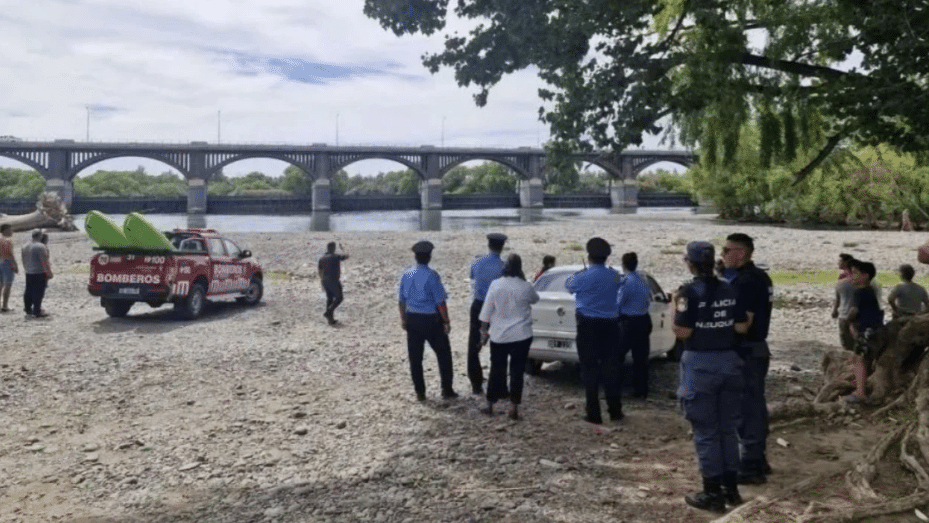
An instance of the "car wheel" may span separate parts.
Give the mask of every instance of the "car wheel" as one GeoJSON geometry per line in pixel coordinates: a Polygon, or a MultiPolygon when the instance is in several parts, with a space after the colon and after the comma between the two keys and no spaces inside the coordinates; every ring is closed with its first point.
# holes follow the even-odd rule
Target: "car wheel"
{"type": "Polygon", "coordinates": [[[196,283],[191,285],[190,289],[186,297],[175,304],[175,311],[182,319],[195,319],[201,314],[206,301],[204,288],[201,284],[196,283]]]}
{"type": "Polygon", "coordinates": [[[126,316],[134,303],[134,301],[126,300],[103,299],[103,306],[108,316],[116,318],[121,318],[126,316]]]}
{"type": "Polygon", "coordinates": [[[257,277],[253,277],[246,291],[244,296],[236,298],[236,302],[248,305],[255,305],[259,303],[263,295],[263,283],[261,279],[257,277]]]}
{"type": "Polygon", "coordinates": [[[528,359],[526,363],[526,374],[533,376],[536,376],[540,373],[543,363],[542,361],[534,359],[528,359]]]}
{"type": "Polygon", "coordinates": [[[681,353],[683,349],[683,342],[680,340],[675,340],[675,342],[671,349],[667,351],[666,356],[667,360],[673,362],[679,362],[681,357],[681,353]]]}

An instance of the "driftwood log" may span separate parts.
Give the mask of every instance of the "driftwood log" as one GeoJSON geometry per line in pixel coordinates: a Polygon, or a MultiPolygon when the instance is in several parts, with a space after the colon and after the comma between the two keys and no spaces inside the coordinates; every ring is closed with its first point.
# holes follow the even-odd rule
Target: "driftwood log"
{"type": "Polygon", "coordinates": [[[10,224],[15,232],[26,231],[39,228],[55,228],[65,231],[73,231],[77,230],[65,204],[56,193],[45,192],[39,195],[35,211],[22,215],[10,215],[0,214],[0,224],[10,224]]]}

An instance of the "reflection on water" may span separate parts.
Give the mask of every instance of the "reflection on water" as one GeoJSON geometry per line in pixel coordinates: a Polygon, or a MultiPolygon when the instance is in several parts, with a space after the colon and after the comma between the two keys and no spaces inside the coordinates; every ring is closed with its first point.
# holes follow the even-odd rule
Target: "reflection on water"
{"type": "MultiPolygon", "coordinates": [[[[212,228],[225,232],[291,232],[310,231],[319,232],[368,231],[459,231],[480,230],[502,226],[517,226],[549,221],[601,216],[617,212],[605,208],[561,209],[520,208],[514,209],[450,210],[358,212],[344,213],[316,212],[309,215],[232,215],[210,214],[149,214],[145,217],[161,230],[170,230],[176,228],[212,228]]],[[[666,213],[693,213],[693,208],[640,208],[632,212],[639,214],[666,213]]],[[[110,218],[121,224],[126,215],[112,214],[110,218]]],[[[83,227],[83,215],[77,215],[74,223],[79,227],[83,227]]]]}

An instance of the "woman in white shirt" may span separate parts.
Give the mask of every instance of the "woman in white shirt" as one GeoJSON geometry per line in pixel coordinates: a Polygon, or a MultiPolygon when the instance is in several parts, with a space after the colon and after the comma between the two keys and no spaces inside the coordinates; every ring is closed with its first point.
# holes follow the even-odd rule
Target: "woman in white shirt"
{"type": "Polygon", "coordinates": [[[512,254],[506,260],[501,276],[491,283],[479,316],[481,323],[481,343],[486,343],[489,338],[491,362],[487,390],[487,407],[481,411],[489,415],[493,415],[493,405],[500,399],[506,396],[507,386],[506,381],[508,365],[510,374],[509,395],[512,407],[508,416],[515,421],[519,419],[518,407],[521,402],[525,367],[532,338],[531,304],[538,302],[539,297],[532,284],[525,280],[520,255],[512,254]]]}

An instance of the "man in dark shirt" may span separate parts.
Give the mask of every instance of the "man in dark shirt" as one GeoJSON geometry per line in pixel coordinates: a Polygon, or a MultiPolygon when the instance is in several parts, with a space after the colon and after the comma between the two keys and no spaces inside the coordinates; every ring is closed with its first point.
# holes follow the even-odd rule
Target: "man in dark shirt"
{"type": "Polygon", "coordinates": [[[334,318],[334,311],[340,305],[343,300],[343,295],[342,286],[340,280],[340,263],[350,257],[339,243],[340,254],[335,254],[336,246],[336,242],[329,242],[327,245],[327,252],[320,259],[318,263],[319,274],[322,287],[327,297],[326,309],[323,315],[331,326],[338,322],[334,318]]]}
{"type": "Polygon", "coordinates": [[[742,414],[739,432],[741,454],[739,476],[740,484],[761,484],[766,482],[766,475],[769,471],[766,455],[766,442],[769,430],[765,385],[770,359],[770,351],[766,341],[768,333],[773,303],[773,283],[767,273],[756,266],[752,260],[754,247],[753,238],[743,233],[735,233],[728,236],[721,253],[726,270],[731,271],[731,283],[737,293],[740,303],[744,306],[749,324],[748,331],[740,343],[740,352],[744,359],[743,367],[745,384],[742,400],[742,414]]]}

